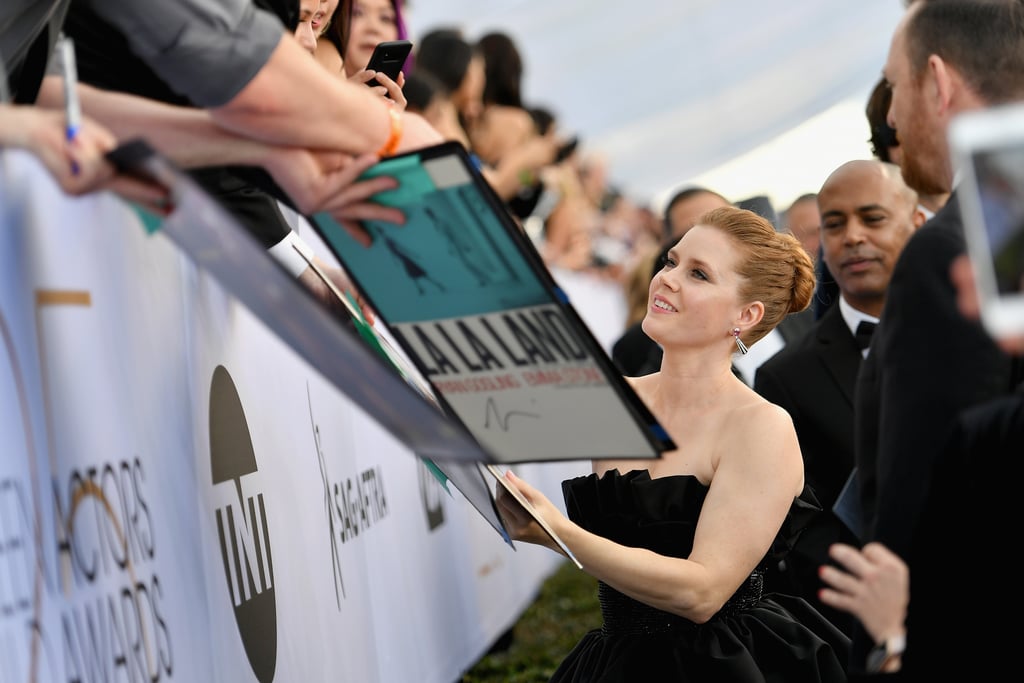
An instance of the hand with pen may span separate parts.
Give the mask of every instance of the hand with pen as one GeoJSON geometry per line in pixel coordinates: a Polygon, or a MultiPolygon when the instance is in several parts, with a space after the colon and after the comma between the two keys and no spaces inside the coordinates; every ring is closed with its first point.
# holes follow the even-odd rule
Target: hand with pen
{"type": "Polygon", "coordinates": [[[27,107],[7,107],[3,113],[4,126],[13,132],[21,130],[23,137],[5,142],[33,151],[65,192],[76,196],[100,189],[113,178],[115,171],[103,156],[117,144],[113,134],[96,122],[83,118],[77,95],[77,75],[73,43],[62,35],[57,43],[63,72],[64,107],[63,113],[27,107]]]}
{"type": "MultiPolygon", "coordinates": [[[[166,211],[168,203],[165,190],[139,180],[118,175],[104,155],[118,144],[115,136],[99,123],[82,116],[78,95],[74,47],[71,39],[61,36],[58,41],[63,77],[64,106],[62,112],[55,109],[7,104],[7,96],[0,97],[0,147],[18,147],[32,152],[44,165],[54,179],[67,194],[77,195],[107,189],[162,213],[166,211]]],[[[6,88],[2,88],[0,95],[6,95],[6,88]]]]}
{"type": "Polygon", "coordinates": [[[67,141],[64,116],[61,112],[32,106],[0,105],[0,146],[26,149],[40,159],[52,176],[66,193],[79,195],[103,188],[115,176],[115,169],[104,159],[104,154],[116,145],[115,137],[103,127],[89,119],[83,119],[73,140],[67,141]]]}
{"type": "Polygon", "coordinates": [[[64,192],[76,196],[99,190],[108,190],[163,214],[168,206],[166,190],[119,174],[103,155],[117,145],[116,139],[106,128],[86,117],[82,118],[74,137],[70,142],[67,138],[64,114],[60,111],[34,106],[0,104],[0,148],[8,147],[25,149],[37,157],[64,192]]]}

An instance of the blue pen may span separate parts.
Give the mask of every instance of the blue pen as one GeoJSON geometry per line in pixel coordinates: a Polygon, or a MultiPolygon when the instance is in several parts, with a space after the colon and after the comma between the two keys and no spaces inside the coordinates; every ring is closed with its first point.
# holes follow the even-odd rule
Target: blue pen
{"type": "MultiPolygon", "coordinates": [[[[69,143],[73,142],[81,124],[81,109],[77,89],[77,71],[73,41],[62,34],[59,39],[61,60],[64,79],[64,98],[66,138],[69,143]]],[[[71,166],[72,174],[76,175],[80,172],[77,163],[72,159],[71,166]]]]}

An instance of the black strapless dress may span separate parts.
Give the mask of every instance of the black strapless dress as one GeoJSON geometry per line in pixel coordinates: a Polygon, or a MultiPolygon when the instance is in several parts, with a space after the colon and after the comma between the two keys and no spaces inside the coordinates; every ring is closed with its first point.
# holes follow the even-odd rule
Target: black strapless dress
{"type": "MultiPolygon", "coordinates": [[[[703,625],[648,606],[598,582],[604,625],[587,633],[565,659],[550,680],[554,682],[609,682],[638,683],[702,681],[718,683],[745,682],[804,683],[844,681],[850,640],[802,598],[778,594],[762,594],[763,572],[760,567],[714,617],[703,625]]],[[[696,525],[708,488],[691,475],[652,479],[646,470],[622,474],[613,469],[600,478],[593,474],[564,481],[562,485],[569,518],[588,530],[626,546],[643,547],[667,556],[686,558],[691,551],[696,525]]],[[[769,555],[775,557],[785,552],[808,518],[819,510],[812,498],[798,497],[769,555]]]]}

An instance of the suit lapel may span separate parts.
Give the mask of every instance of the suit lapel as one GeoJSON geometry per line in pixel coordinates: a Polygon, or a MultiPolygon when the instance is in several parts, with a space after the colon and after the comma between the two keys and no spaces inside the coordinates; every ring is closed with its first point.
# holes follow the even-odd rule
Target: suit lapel
{"type": "Polygon", "coordinates": [[[843,318],[838,305],[833,305],[822,318],[816,334],[816,340],[824,366],[835,382],[852,408],[857,375],[862,358],[854,338],[843,318]]]}

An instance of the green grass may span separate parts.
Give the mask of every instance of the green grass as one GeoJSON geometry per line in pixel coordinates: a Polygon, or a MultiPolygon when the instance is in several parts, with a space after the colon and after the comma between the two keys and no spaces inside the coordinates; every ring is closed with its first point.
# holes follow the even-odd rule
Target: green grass
{"type": "Polygon", "coordinates": [[[595,580],[568,561],[543,583],[538,597],[515,624],[510,646],[488,654],[462,676],[459,683],[543,683],[548,681],[558,665],[587,630],[600,626],[601,620],[595,580]]]}

